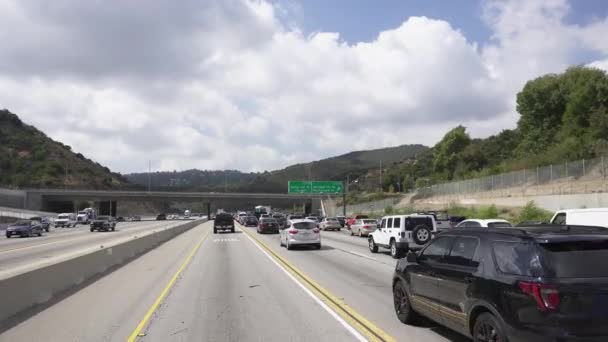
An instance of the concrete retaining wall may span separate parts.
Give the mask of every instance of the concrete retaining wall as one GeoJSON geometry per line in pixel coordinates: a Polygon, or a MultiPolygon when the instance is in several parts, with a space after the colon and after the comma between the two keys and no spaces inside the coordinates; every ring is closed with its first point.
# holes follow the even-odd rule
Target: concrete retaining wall
{"type": "Polygon", "coordinates": [[[24,208],[26,199],[26,192],[19,190],[15,190],[0,188],[0,206],[16,208],[24,208]]]}
{"type": "Polygon", "coordinates": [[[55,296],[74,287],[95,276],[103,273],[112,267],[122,264],[172,238],[204,222],[204,220],[196,220],[174,227],[147,235],[71,259],[37,269],[5,279],[0,280],[0,322],[27,309],[46,302],[55,296]]]}
{"type": "MultiPolygon", "coordinates": [[[[489,198],[485,197],[465,196],[458,198],[451,199],[452,202],[465,206],[488,205],[493,205],[507,207],[519,207],[523,206],[530,201],[534,201],[536,205],[546,210],[555,211],[562,209],[594,208],[599,207],[608,207],[608,193],[588,193],[586,194],[541,195],[535,196],[523,196],[501,197],[489,198]]],[[[422,207],[429,205],[437,207],[446,207],[451,203],[442,198],[438,199],[430,198],[418,201],[417,200],[416,205],[422,207]]]]}

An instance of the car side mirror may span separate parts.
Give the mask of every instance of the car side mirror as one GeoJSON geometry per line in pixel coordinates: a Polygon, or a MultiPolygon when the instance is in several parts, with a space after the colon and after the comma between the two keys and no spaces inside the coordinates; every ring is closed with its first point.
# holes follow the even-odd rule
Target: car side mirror
{"type": "Polygon", "coordinates": [[[406,258],[407,262],[414,263],[416,263],[418,259],[417,258],[417,254],[415,252],[411,251],[407,254],[406,258]]]}

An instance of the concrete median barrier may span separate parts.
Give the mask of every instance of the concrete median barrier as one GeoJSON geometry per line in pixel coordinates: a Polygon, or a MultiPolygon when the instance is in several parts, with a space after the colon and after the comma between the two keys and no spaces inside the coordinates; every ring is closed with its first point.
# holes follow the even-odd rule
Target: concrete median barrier
{"type": "Polygon", "coordinates": [[[124,242],[102,248],[97,251],[79,256],[54,264],[46,266],[0,280],[0,323],[12,316],[37,305],[45,303],[55,296],[72,288],[95,276],[102,274],[111,268],[126,262],[139,255],[184,232],[206,221],[205,219],[186,222],[177,226],[149,233],[124,242]]]}

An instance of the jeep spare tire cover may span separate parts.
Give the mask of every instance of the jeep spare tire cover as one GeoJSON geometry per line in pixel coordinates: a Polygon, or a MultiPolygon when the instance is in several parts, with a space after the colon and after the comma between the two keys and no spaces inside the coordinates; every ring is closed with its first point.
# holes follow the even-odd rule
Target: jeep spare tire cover
{"type": "Polygon", "coordinates": [[[413,229],[412,234],[413,239],[416,244],[423,245],[430,241],[430,240],[432,236],[430,228],[425,225],[418,225],[413,229]]]}

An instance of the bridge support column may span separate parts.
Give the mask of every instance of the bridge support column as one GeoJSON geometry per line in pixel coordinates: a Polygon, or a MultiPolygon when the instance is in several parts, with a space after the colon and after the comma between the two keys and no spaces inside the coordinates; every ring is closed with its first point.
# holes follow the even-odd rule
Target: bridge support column
{"type": "Polygon", "coordinates": [[[100,201],[99,204],[99,215],[102,215],[106,216],[111,215],[112,211],[112,201],[100,201]]]}
{"type": "Polygon", "coordinates": [[[211,220],[211,204],[212,203],[208,202],[206,203],[207,215],[208,220],[211,220]]]}
{"type": "Polygon", "coordinates": [[[110,204],[110,215],[114,217],[116,217],[117,211],[117,201],[111,201],[110,204]]]}

